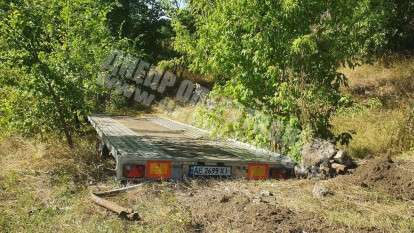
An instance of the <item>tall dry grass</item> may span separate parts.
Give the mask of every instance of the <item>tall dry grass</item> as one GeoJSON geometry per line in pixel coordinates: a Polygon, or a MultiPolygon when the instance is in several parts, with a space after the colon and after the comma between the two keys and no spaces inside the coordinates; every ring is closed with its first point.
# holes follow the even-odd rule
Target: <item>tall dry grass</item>
{"type": "Polygon", "coordinates": [[[414,78],[414,58],[398,57],[387,64],[379,63],[369,65],[362,65],[354,70],[346,69],[340,70],[349,78],[349,87],[343,89],[344,93],[350,95],[354,102],[353,106],[342,110],[332,117],[332,123],[335,132],[353,132],[353,139],[347,148],[352,156],[362,158],[387,152],[399,153],[412,150],[414,145],[413,128],[414,78]]]}

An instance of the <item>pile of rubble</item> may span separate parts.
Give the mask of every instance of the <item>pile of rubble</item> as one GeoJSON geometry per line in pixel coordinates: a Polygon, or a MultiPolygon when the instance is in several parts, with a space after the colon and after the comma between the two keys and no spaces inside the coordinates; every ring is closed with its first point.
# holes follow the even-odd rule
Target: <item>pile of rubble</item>
{"type": "Polygon", "coordinates": [[[303,178],[310,178],[325,179],[329,178],[334,177],[340,174],[345,174],[349,172],[352,172],[356,165],[352,159],[342,150],[338,150],[334,144],[328,141],[320,139],[314,139],[313,141],[303,146],[302,151],[302,162],[295,167],[295,173],[296,177],[303,178]]]}

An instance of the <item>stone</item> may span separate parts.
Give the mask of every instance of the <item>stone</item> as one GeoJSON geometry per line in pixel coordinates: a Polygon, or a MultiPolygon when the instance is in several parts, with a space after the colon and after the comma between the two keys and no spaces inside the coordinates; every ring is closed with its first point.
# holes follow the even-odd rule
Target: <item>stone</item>
{"type": "Polygon", "coordinates": [[[225,203],[229,202],[230,198],[229,196],[225,195],[223,195],[220,199],[219,203],[220,202],[221,203],[225,203]]]}
{"type": "Polygon", "coordinates": [[[335,170],[336,174],[344,174],[346,171],[346,166],[341,164],[335,163],[334,163],[331,165],[334,170],[335,170]]]}
{"type": "Polygon", "coordinates": [[[348,168],[353,168],[355,165],[354,161],[349,157],[345,151],[341,150],[339,150],[335,155],[333,158],[334,162],[337,163],[344,165],[348,168]]]}
{"type": "Polygon", "coordinates": [[[271,191],[266,190],[262,190],[260,194],[261,196],[266,197],[273,196],[273,193],[269,192],[271,191]]]}
{"type": "Polygon", "coordinates": [[[325,179],[335,176],[335,171],[331,165],[332,164],[328,161],[323,161],[319,166],[319,168],[320,178],[325,179]]]}
{"type": "Polygon", "coordinates": [[[304,167],[300,165],[298,165],[294,167],[294,172],[296,177],[299,178],[306,178],[308,175],[308,170],[304,167]]]}
{"type": "Polygon", "coordinates": [[[357,170],[353,168],[354,169],[347,169],[348,173],[352,174],[357,170]]]}
{"type": "Polygon", "coordinates": [[[334,144],[326,140],[318,139],[314,139],[313,141],[304,145],[302,149],[302,165],[305,167],[318,166],[324,161],[329,161],[337,152],[336,148],[334,144]]]}
{"type": "Polygon", "coordinates": [[[326,174],[330,174],[331,166],[331,164],[327,161],[323,161],[319,166],[319,171],[324,173],[326,174]]]}
{"type": "Polygon", "coordinates": [[[333,194],[328,188],[323,185],[319,183],[316,183],[313,188],[312,193],[315,198],[322,198],[333,194]]]}
{"type": "Polygon", "coordinates": [[[319,179],[323,178],[321,174],[318,166],[310,166],[308,170],[308,174],[307,178],[310,179],[319,179]]]}

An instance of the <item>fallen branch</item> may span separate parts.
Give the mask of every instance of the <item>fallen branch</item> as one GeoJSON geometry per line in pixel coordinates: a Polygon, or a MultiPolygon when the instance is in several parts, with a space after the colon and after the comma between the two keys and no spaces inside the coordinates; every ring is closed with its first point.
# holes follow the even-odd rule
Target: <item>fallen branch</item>
{"type": "Polygon", "coordinates": [[[113,212],[117,213],[120,218],[122,218],[134,221],[139,220],[140,218],[139,214],[131,209],[125,208],[113,202],[107,200],[103,198],[99,197],[93,193],[91,194],[92,200],[92,201],[96,203],[96,204],[105,208],[113,212]]]}
{"type": "Polygon", "coordinates": [[[112,196],[118,194],[122,192],[125,192],[142,186],[143,185],[142,183],[140,184],[134,185],[125,187],[112,190],[108,191],[100,192],[94,192],[94,195],[101,197],[108,196],[112,196]]]}
{"type": "Polygon", "coordinates": [[[132,209],[126,208],[123,207],[111,201],[104,199],[103,197],[107,196],[111,196],[137,188],[141,186],[142,186],[142,184],[138,184],[138,185],[129,186],[122,188],[112,190],[103,192],[91,193],[91,195],[92,201],[98,205],[103,207],[113,212],[117,213],[120,218],[128,219],[133,221],[140,220],[140,217],[138,213],[133,211],[132,209]]]}

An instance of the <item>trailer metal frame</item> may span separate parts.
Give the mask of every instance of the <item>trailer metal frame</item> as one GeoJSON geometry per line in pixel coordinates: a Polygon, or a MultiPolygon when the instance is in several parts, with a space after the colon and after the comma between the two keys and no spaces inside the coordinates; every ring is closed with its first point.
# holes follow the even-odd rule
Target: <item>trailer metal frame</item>
{"type": "Polygon", "coordinates": [[[137,117],[121,116],[95,115],[87,117],[89,121],[98,134],[98,138],[101,143],[101,151],[106,151],[116,160],[116,176],[118,180],[124,180],[128,179],[123,175],[124,166],[132,164],[145,166],[150,161],[171,161],[171,178],[175,179],[179,179],[190,176],[190,168],[197,165],[208,166],[226,166],[231,167],[232,177],[246,177],[248,173],[249,164],[265,164],[274,171],[278,171],[283,172],[274,178],[284,178],[293,174],[294,162],[288,157],[233,140],[226,140],[214,139],[209,136],[209,132],[195,127],[162,117],[150,115],[146,115],[137,117]]]}

